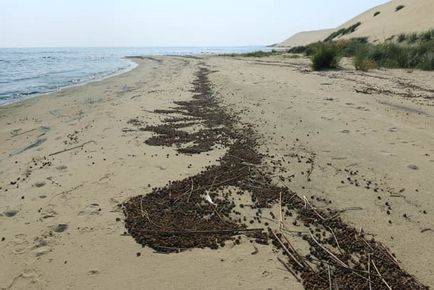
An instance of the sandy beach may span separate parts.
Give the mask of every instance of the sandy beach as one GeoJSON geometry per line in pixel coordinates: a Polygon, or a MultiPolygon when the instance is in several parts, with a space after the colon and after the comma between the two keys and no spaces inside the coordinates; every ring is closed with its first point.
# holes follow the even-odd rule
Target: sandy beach
{"type": "MultiPolygon", "coordinates": [[[[214,218],[229,221],[220,206],[229,200],[234,207],[227,214],[232,225],[278,230],[280,209],[275,194],[281,188],[292,194],[279,197],[289,211],[282,219],[295,252],[308,255],[309,247],[302,235],[339,218],[337,225],[357,233],[355,239],[366,241],[367,247],[380,247],[389,255],[385,265],[394,264],[413,285],[434,287],[434,236],[433,199],[434,178],[434,73],[415,70],[387,70],[355,71],[349,63],[340,70],[312,72],[307,58],[289,58],[283,55],[264,58],[252,58],[219,56],[134,58],[138,65],[134,70],[110,78],[0,107],[0,289],[304,289],[303,284],[282,264],[289,259],[272,238],[268,243],[255,242],[258,238],[237,231],[218,243],[217,249],[199,247],[164,254],[153,246],[141,246],[131,214],[136,210],[129,201],[141,196],[143,223],[159,223],[143,213],[143,197],[181,181],[192,181],[192,187],[179,196],[194,199],[195,177],[205,177],[210,168],[236,163],[226,159],[235,145],[255,135],[251,148],[260,158],[257,162],[241,160],[251,175],[258,167],[274,197],[263,207],[247,207],[251,202],[244,186],[226,179],[216,182],[217,175],[208,189],[217,209],[214,218]],[[178,146],[179,140],[170,141],[161,126],[171,113],[180,114],[179,106],[190,113],[175,117],[188,117],[194,123],[178,128],[189,147],[178,146]],[[212,109],[225,120],[213,123],[215,116],[206,111],[207,105],[192,108],[193,96],[210,91],[215,99],[212,109]],[[204,128],[213,130],[205,141],[199,141],[204,128]],[[317,214],[312,223],[306,222],[307,212],[317,214]],[[321,216],[322,211],[330,213],[330,218],[321,216]],[[260,219],[253,209],[263,211],[260,219]],[[237,195],[238,185],[245,194],[237,195]]],[[[253,196],[262,203],[261,190],[252,190],[253,196]]],[[[218,242],[207,240],[204,244],[211,245],[218,242]]],[[[150,244],[146,234],[143,243],[150,244]]],[[[380,280],[381,275],[371,274],[380,280]]]]}

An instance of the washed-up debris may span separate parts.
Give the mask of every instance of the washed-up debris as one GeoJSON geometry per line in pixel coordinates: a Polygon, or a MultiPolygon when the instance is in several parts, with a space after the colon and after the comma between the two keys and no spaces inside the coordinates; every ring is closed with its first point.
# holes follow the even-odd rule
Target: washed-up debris
{"type": "MultiPolygon", "coordinates": [[[[197,175],[178,181],[172,181],[164,188],[154,188],[151,193],[134,197],[123,204],[126,227],[131,236],[141,245],[150,247],[159,252],[178,252],[194,248],[217,248],[231,242],[238,244],[240,240],[237,236],[244,234],[259,244],[267,244],[271,242],[287,259],[279,259],[286,269],[300,281],[306,289],[392,289],[396,290],[419,289],[428,289],[401,268],[398,260],[386,247],[364,233],[344,223],[340,216],[341,211],[329,208],[318,209],[305,197],[299,196],[285,187],[275,185],[272,181],[271,175],[261,164],[263,156],[256,151],[257,141],[254,131],[248,126],[237,126],[236,120],[220,106],[212,93],[208,77],[208,70],[202,67],[196,76],[193,100],[188,102],[177,102],[178,107],[165,111],[171,121],[163,122],[162,126],[143,127],[145,131],[149,130],[157,134],[147,141],[148,145],[165,146],[178,146],[179,153],[194,154],[210,151],[215,145],[224,145],[228,150],[220,160],[219,165],[209,166],[197,175]],[[238,216],[234,217],[235,203],[224,190],[231,187],[239,189],[238,194],[251,193],[251,209],[256,211],[256,221],[265,225],[263,213],[274,205],[279,204],[280,208],[279,226],[279,231],[273,231],[270,227],[249,229],[247,221],[238,216]],[[302,224],[306,230],[297,234],[308,245],[309,255],[299,253],[291,243],[283,222],[284,217],[291,217],[295,219],[294,224],[302,224]],[[205,128],[198,132],[190,134],[179,130],[182,126],[173,120],[172,114],[181,115],[185,118],[199,120],[204,124],[205,128]],[[186,143],[195,145],[183,147],[186,143]]],[[[136,119],[129,124],[140,127],[144,124],[136,119]]]]}

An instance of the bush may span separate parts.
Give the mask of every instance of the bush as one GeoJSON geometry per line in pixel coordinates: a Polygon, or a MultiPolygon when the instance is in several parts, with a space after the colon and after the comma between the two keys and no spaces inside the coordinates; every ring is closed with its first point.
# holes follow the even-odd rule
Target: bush
{"type": "Polygon", "coordinates": [[[317,71],[325,69],[336,68],[338,64],[339,60],[338,50],[335,45],[329,45],[323,44],[318,47],[315,50],[311,58],[312,62],[312,68],[317,71]]]}
{"type": "Polygon", "coordinates": [[[375,12],[373,16],[375,17],[379,15],[379,14],[382,12],[378,11],[376,12],[375,12]]]}
{"type": "Polygon", "coordinates": [[[434,30],[431,30],[423,33],[421,33],[420,38],[423,41],[429,41],[433,39],[434,39],[434,30]]]}
{"type": "Polygon", "coordinates": [[[404,5],[400,5],[395,8],[395,12],[399,11],[405,7],[404,5]]]}
{"type": "Polygon", "coordinates": [[[398,42],[401,43],[405,41],[406,39],[406,35],[403,33],[402,33],[398,35],[398,42]]]}
{"type": "Polygon", "coordinates": [[[373,60],[369,58],[369,50],[368,46],[361,46],[357,51],[354,56],[353,59],[353,63],[356,69],[356,70],[367,71],[376,68],[376,64],[373,60]]]}
{"type": "Polygon", "coordinates": [[[418,41],[419,37],[417,33],[411,33],[413,34],[409,34],[407,37],[407,42],[410,42],[408,43],[413,44],[418,41]]]}
{"type": "Polygon", "coordinates": [[[288,50],[289,53],[305,53],[306,51],[306,47],[304,46],[295,46],[297,47],[293,47],[288,50]]]}
{"type": "Polygon", "coordinates": [[[257,51],[245,53],[236,54],[233,56],[246,57],[258,57],[258,58],[271,56],[276,55],[278,55],[284,53],[283,51],[278,51],[273,49],[272,51],[257,51]]]}

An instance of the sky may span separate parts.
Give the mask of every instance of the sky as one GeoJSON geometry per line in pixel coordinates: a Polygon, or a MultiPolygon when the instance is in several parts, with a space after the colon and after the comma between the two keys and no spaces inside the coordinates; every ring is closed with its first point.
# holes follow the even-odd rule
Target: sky
{"type": "Polygon", "coordinates": [[[0,0],[0,47],[150,47],[173,46],[228,46],[267,45],[280,42],[295,33],[302,31],[336,27],[353,17],[374,6],[387,2],[386,0],[255,0],[0,0]]]}

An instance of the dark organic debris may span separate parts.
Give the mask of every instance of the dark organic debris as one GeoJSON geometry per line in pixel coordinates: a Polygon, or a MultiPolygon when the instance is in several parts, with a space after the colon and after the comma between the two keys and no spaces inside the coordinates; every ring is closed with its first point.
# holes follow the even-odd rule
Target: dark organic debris
{"type": "MultiPolygon", "coordinates": [[[[232,240],[234,244],[240,243],[239,235],[244,234],[259,244],[268,244],[269,241],[287,257],[287,261],[279,260],[307,289],[334,289],[337,284],[339,289],[393,289],[397,290],[418,289],[427,289],[401,268],[397,259],[385,246],[343,222],[339,216],[340,211],[329,209],[317,209],[304,197],[299,196],[285,187],[276,186],[269,175],[261,165],[263,156],[256,151],[256,136],[250,126],[236,127],[236,122],[217,102],[211,91],[206,68],[202,67],[196,76],[193,100],[188,102],[177,102],[178,107],[163,113],[169,115],[174,114],[201,122],[205,128],[194,134],[179,130],[185,120],[173,123],[174,118],[167,119],[162,125],[144,127],[145,131],[151,131],[157,134],[146,141],[148,145],[165,146],[177,145],[180,153],[194,154],[210,151],[215,144],[227,147],[227,152],[220,160],[220,165],[206,167],[201,173],[183,180],[170,182],[166,187],[153,189],[149,194],[134,197],[123,204],[126,227],[130,235],[141,245],[150,247],[159,252],[178,252],[193,248],[217,248],[232,240]],[[296,251],[283,231],[275,232],[266,226],[268,230],[258,229],[249,229],[245,220],[234,218],[235,206],[228,193],[221,193],[228,188],[237,188],[238,194],[251,193],[251,208],[257,212],[256,219],[261,220],[263,211],[279,202],[285,216],[296,216],[295,224],[303,224],[308,231],[297,233],[309,246],[309,255],[302,255],[296,251]],[[213,203],[208,202],[205,196],[209,196],[213,203]],[[183,147],[186,143],[195,145],[183,147]]],[[[130,124],[140,128],[144,125],[139,119],[133,119],[130,124]]]]}

